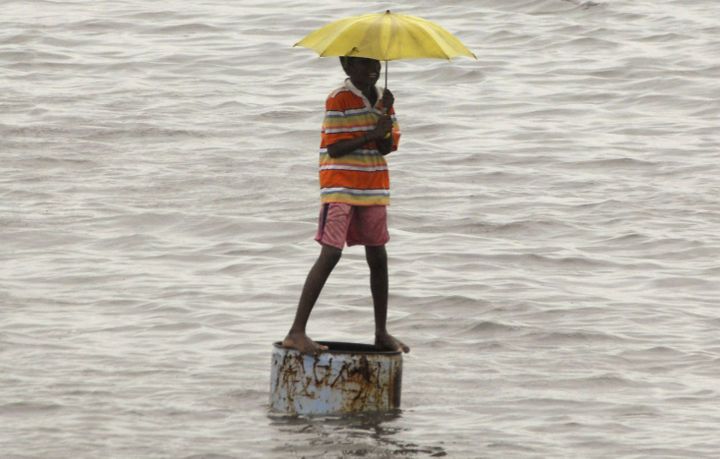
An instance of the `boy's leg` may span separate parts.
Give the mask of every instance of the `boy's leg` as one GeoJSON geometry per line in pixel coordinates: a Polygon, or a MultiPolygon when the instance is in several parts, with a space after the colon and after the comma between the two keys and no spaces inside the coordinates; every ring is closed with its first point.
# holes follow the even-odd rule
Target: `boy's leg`
{"type": "Polygon", "coordinates": [[[295,318],[290,330],[282,343],[284,347],[296,349],[304,353],[315,353],[328,348],[313,341],[306,335],[306,326],[311,312],[327,279],[341,257],[343,250],[323,244],[320,255],[308,274],[302,291],[295,318]]]}
{"type": "Polygon", "coordinates": [[[400,350],[404,352],[409,352],[409,347],[389,334],[386,327],[387,315],[388,293],[388,275],[387,256],[384,244],[383,246],[366,246],[366,257],[370,270],[370,283],[374,309],[374,315],[376,328],[375,335],[375,346],[384,350],[400,350]]]}

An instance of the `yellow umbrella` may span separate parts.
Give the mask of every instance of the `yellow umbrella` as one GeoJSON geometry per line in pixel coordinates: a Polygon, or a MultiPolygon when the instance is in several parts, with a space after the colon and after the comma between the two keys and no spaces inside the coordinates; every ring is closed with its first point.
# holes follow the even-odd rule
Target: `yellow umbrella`
{"type": "Polygon", "coordinates": [[[370,58],[386,61],[385,68],[385,87],[387,87],[387,61],[400,59],[431,58],[449,59],[458,56],[477,57],[464,46],[459,39],[437,24],[415,16],[391,13],[388,9],[385,13],[369,14],[351,17],[335,21],[311,33],[294,45],[308,48],[317,52],[321,57],[330,56],[350,56],[370,58]]]}

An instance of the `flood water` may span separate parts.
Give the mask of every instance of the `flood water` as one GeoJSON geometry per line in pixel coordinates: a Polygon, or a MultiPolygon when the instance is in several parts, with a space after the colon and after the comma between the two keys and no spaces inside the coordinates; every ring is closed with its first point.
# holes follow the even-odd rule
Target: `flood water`
{"type": "MultiPolygon", "coordinates": [[[[717,308],[720,282],[720,116],[720,4],[714,0],[511,0],[364,2],[299,1],[9,1],[3,2],[0,20],[0,407],[0,455],[4,458],[385,458],[408,457],[497,458],[617,457],[714,458],[720,453],[720,313],[717,308]],[[403,135],[399,150],[389,155],[393,202],[389,209],[390,331],[412,346],[404,362],[402,412],[390,415],[324,419],[289,418],[268,413],[271,346],[288,331],[306,273],[320,250],[313,239],[318,211],[317,152],[325,99],[345,78],[338,61],[291,45],[331,19],[388,9],[437,21],[471,48],[479,59],[392,61],[389,78],[403,135]]],[[[374,329],[367,268],[361,247],[348,248],[313,311],[308,332],[314,339],[371,343],[374,329]]]]}

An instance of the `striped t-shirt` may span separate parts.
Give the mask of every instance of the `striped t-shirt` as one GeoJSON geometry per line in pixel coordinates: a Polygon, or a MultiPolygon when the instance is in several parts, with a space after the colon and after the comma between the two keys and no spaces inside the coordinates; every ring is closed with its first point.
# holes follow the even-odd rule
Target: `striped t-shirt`
{"type": "MultiPolygon", "coordinates": [[[[373,108],[366,97],[352,83],[350,79],[346,79],[345,84],[331,93],[326,100],[325,115],[322,127],[319,166],[321,197],[322,203],[339,202],[355,205],[388,205],[390,196],[388,167],[384,156],[379,152],[375,141],[369,141],[359,149],[338,158],[331,158],[327,151],[327,147],[339,141],[360,137],[373,130],[383,113],[382,98],[382,91],[377,87],[377,102],[373,108]]],[[[393,142],[392,147],[393,152],[397,149],[400,133],[392,106],[389,112],[393,120],[392,135],[393,142]]]]}

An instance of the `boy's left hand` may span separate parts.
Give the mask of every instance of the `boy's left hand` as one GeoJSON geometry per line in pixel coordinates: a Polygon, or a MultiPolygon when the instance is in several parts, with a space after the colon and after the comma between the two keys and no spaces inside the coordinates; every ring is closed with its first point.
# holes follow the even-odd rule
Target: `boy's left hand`
{"type": "Polygon", "coordinates": [[[388,138],[391,133],[392,129],[392,120],[389,114],[384,114],[378,121],[374,129],[370,133],[372,140],[379,140],[388,138]]]}
{"type": "Polygon", "coordinates": [[[392,106],[393,106],[394,102],[394,96],[390,90],[386,88],[384,91],[382,99],[383,107],[384,108],[389,111],[392,106]]]}

